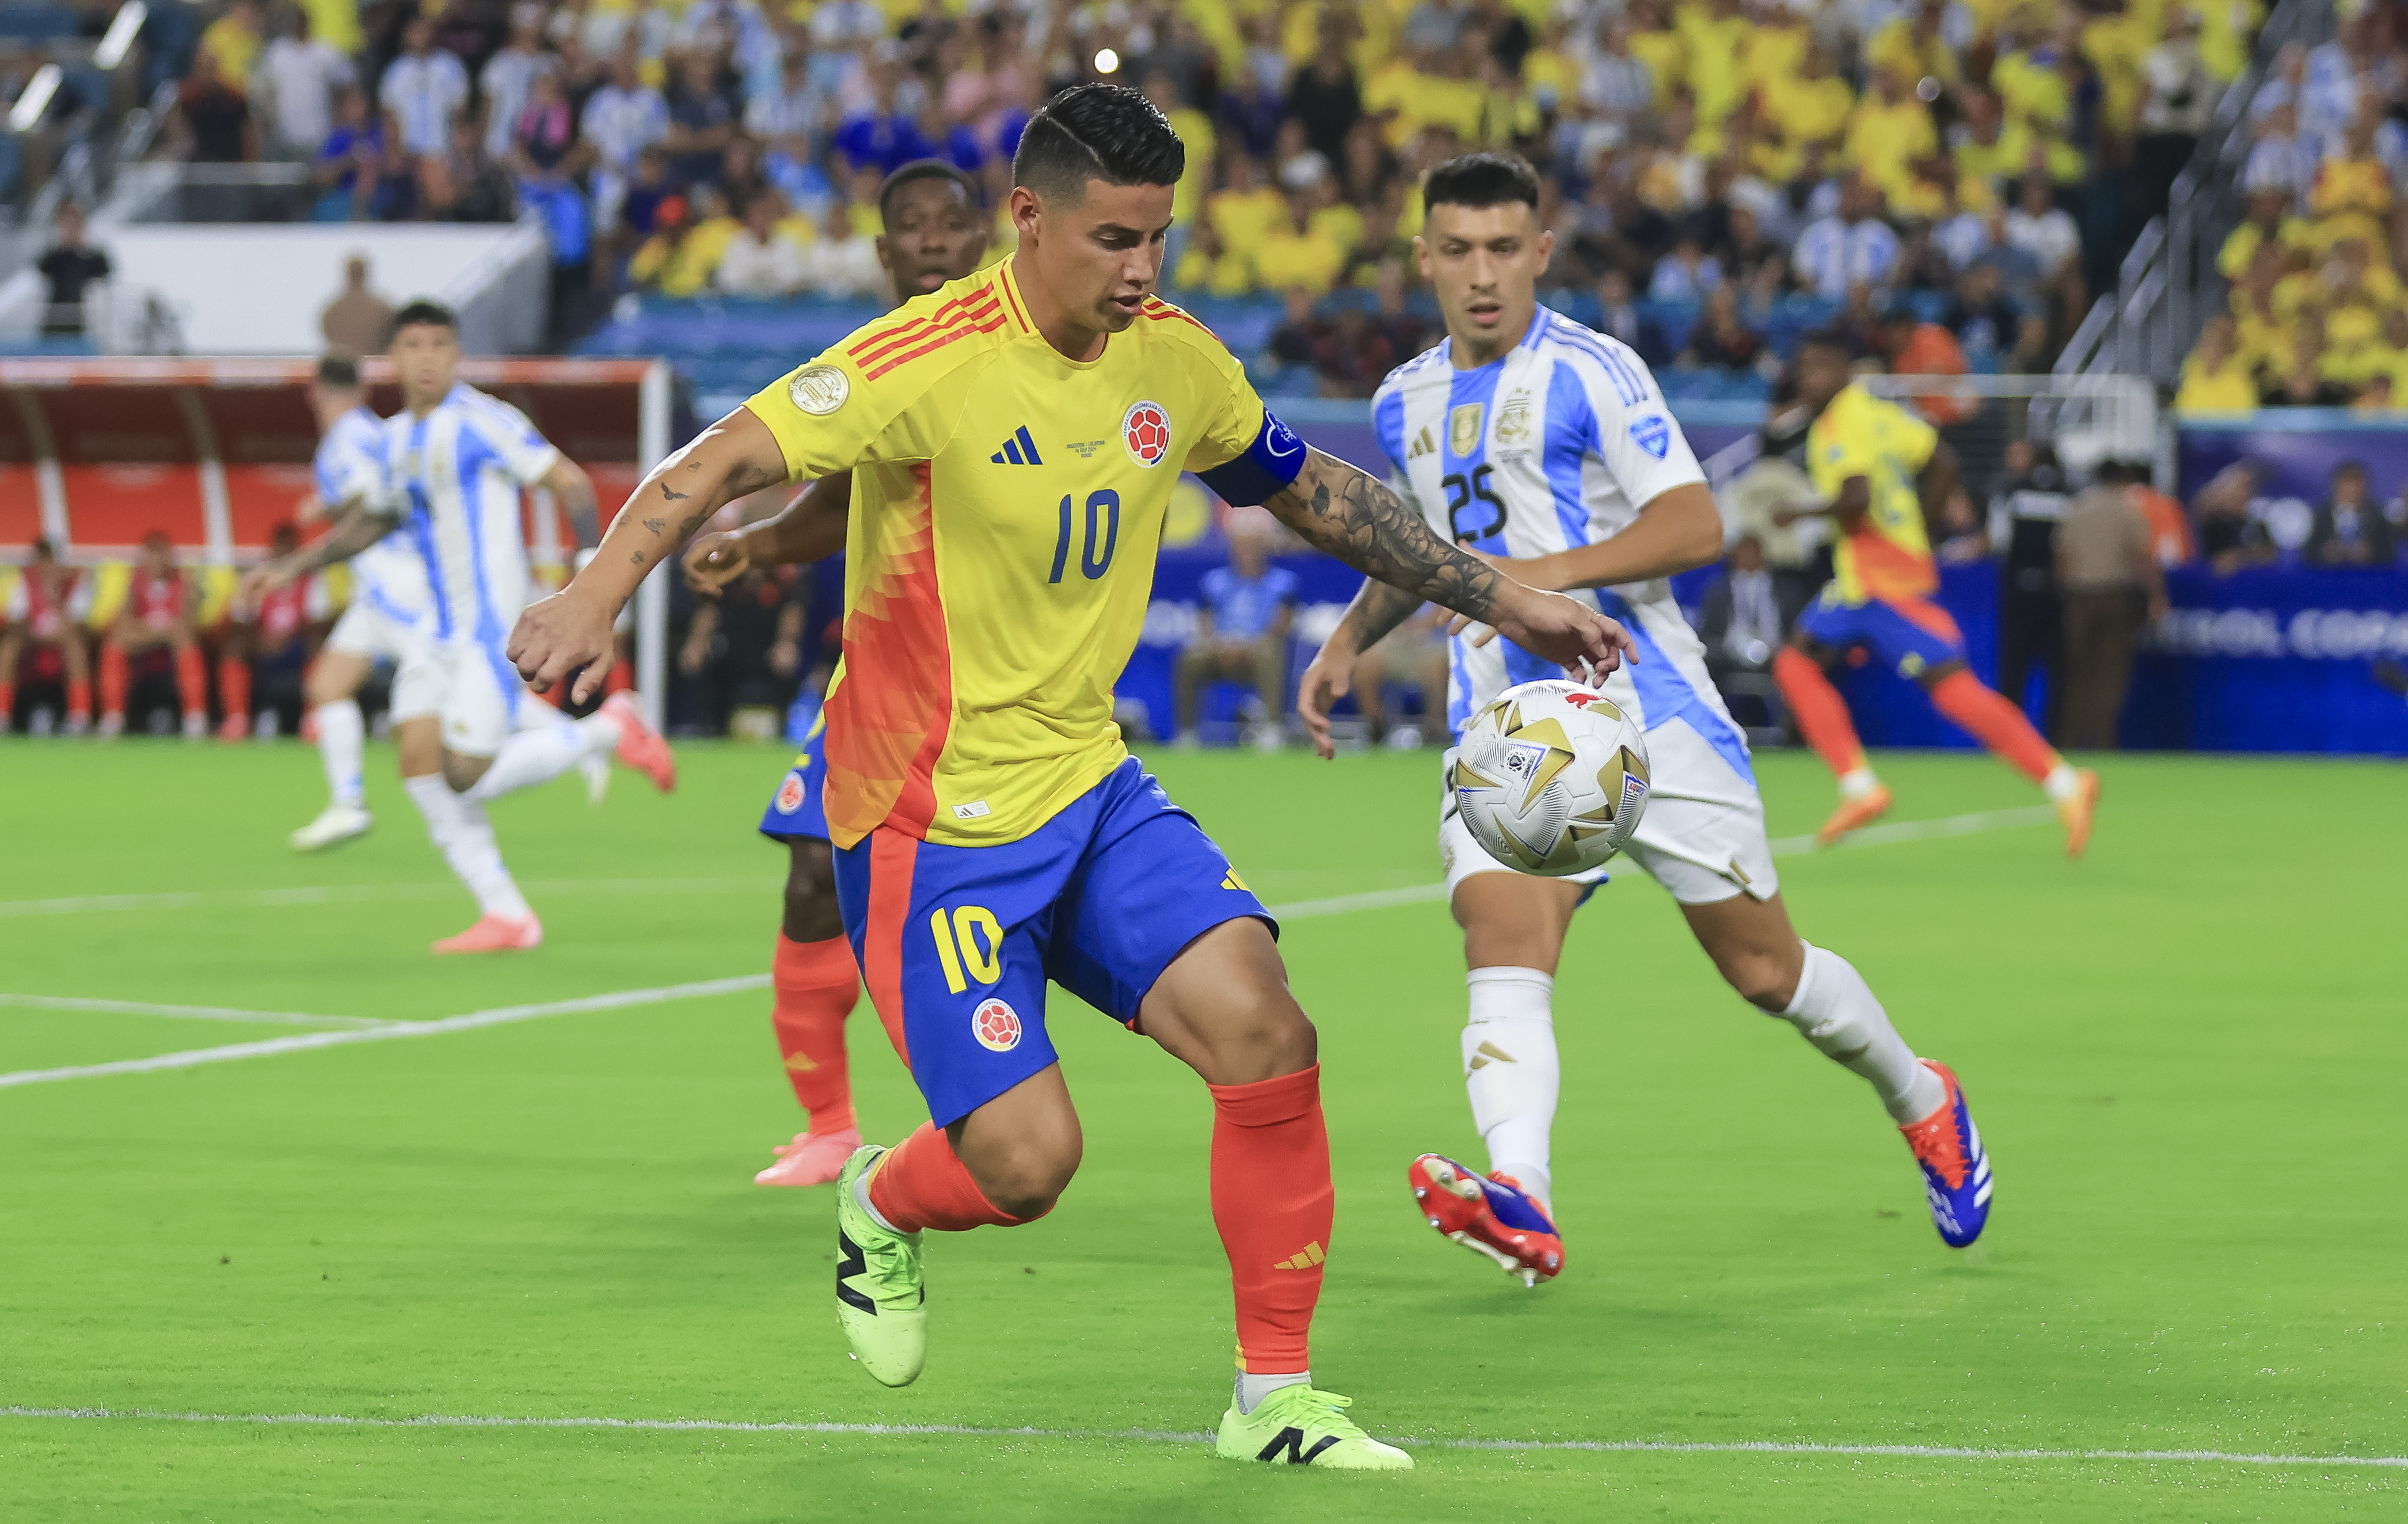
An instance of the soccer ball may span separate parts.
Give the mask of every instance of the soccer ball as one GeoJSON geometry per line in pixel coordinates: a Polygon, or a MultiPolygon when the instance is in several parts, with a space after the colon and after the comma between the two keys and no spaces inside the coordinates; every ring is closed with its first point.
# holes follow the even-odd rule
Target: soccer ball
{"type": "Polygon", "coordinates": [[[1640,823],[1648,798],[1650,774],[1642,731],[1619,707],[1595,690],[1563,679],[1525,683],[1501,693],[1470,718],[1449,767],[1447,782],[1468,829],[1486,852],[1509,867],[1538,876],[1566,876],[1598,868],[1621,849],[1640,823]]]}

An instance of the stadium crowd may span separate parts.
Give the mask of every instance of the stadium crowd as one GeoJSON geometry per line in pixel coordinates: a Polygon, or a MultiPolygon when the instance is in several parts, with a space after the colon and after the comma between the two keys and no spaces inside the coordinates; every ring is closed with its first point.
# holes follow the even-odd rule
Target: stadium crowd
{"type": "MultiPolygon", "coordinates": [[[[1429,165],[1469,147],[1512,146],[1542,167],[1558,250],[1547,284],[1655,363],[1747,377],[1770,374],[1787,340],[1838,314],[1863,336],[1864,353],[1916,367],[2028,370],[2062,342],[2203,131],[2218,92],[2245,64],[2261,0],[2179,7],[2163,0],[1255,0],[1092,4],[1053,0],[828,0],[764,7],[748,0],[525,0],[511,6],[230,2],[200,35],[181,90],[178,140],[198,160],[279,156],[314,164],[324,218],[491,218],[540,207],[563,260],[589,263],[599,283],[667,294],[875,293],[876,179],[907,159],[940,155],[982,178],[999,211],[1010,157],[1029,110],[1063,85],[1106,75],[1140,86],[1164,108],[1190,150],[1167,281],[1187,293],[1270,294],[1291,310],[1271,359],[1331,394],[1363,395],[1425,333],[1408,255],[1422,210],[1411,191],[1429,165]],[[1929,327],[1912,356],[1887,353],[1883,318],[1895,306],[1929,327]]],[[[2360,28],[2354,55],[2397,94],[2388,33],[2360,28]]]]}
{"type": "Polygon", "coordinates": [[[2192,414],[2278,406],[2345,406],[2378,412],[2408,406],[2408,310],[2398,272],[2408,267],[2408,34],[2396,6],[2367,6],[2344,13],[2333,40],[2310,50],[2288,44],[2248,105],[2249,151],[2241,176],[2249,213],[2217,251],[2216,269],[2229,283],[2229,310],[2208,322],[2185,364],[2175,408],[2192,414]]]}

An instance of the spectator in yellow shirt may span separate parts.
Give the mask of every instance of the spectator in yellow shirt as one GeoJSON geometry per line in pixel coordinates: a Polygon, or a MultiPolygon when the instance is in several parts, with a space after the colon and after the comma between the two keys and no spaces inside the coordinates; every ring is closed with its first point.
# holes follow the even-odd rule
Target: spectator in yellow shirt
{"type": "Polygon", "coordinates": [[[1865,46],[1864,58],[1869,72],[1890,71],[1912,82],[1931,77],[1951,87],[1959,82],[1961,76],[1956,50],[1942,36],[1945,7],[1941,0],[1922,0],[1913,16],[1897,16],[1877,29],[1865,46]]]}
{"type": "Polygon", "coordinates": [[[222,78],[238,93],[249,93],[251,78],[264,47],[261,9],[258,0],[233,0],[233,4],[203,31],[196,46],[215,58],[222,78]]]}
{"type": "Polygon", "coordinates": [[[1277,191],[1261,183],[1261,166],[1251,155],[1234,151],[1227,160],[1226,187],[1211,195],[1206,203],[1206,218],[1226,250],[1246,250],[1258,245],[1272,225],[1285,214],[1285,202],[1277,191]]]}
{"type": "Polygon", "coordinates": [[[1876,76],[1876,93],[1859,103],[1851,117],[1842,144],[1844,162],[1894,199],[1910,192],[1914,177],[1910,165],[1938,152],[1939,141],[1927,106],[1914,93],[1911,84],[1895,72],[1885,71],[1876,76]]]}
{"type": "Polygon", "coordinates": [[[1314,226],[1311,192],[1299,191],[1289,194],[1286,217],[1270,230],[1253,255],[1254,276],[1259,288],[1283,291],[1301,288],[1318,298],[1333,289],[1345,268],[1348,252],[1329,228],[1314,226]]]}
{"type": "Polygon", "coordinates": [[[2258,390],[2247,359],[2240,350],[2235,322],[2229,316],[2218,315],[2208,322],[2193,352],[2186,359],[2173,406],[2178,415],[2251,411],[2258,406],[2258,390]]]}
{"type": "Polygon", "coordinates": [[[1834,72],[1830,58],[1818,42],[1810,41],[1804,51],[1798,73],[1774,79],[1764,86],[1762,98],[1766,114],[1777,122],[1787,143],[1799,148],[1810,143],[1833,143],[1842,135],[1857,101],[1854,91],[1834,72]]]}
{"type": "Polygon", "coordinates": [[[1812,34],[1787,0],[1773,0],[1742,36],[1740,53],[1742,79],[1748,90],[1762,92],[1800,75],[1807,52],[1814,45],[1812,34]]]}
{"type": "Polygon", "coordinates": [[[1687,42],[1665,21],[1663,0],[1635,0],[1630,7],[1629,51],[1647,66],[1652,78],[1655,100],[1668,100],[1673,89],[1687,80],[1687,42]]]}
{"type": "Polygon", "coordinates": [[[2381,121],[2380,100],[2370,95],[2364,104],[2377,107],[2373,112],[2361,107],[2345,130],[2343,152],[2323,159],[2306,193],[2306,210],[2316,220],[2318,239],[2363,238],[2386,243],[2394,198],[2389,174],[2375,147],[2375,133],[2381,121]]]}
{"type": "Polygon", "coordinates": [[[1737,108],[1746,94],[1740,61],[1741,43],[1749,27],[1735,0],[1693,0],[1676,11],[1675,24],[1686,50],[1686,81],[1695,98],[1698,121],[1701,125],[1717,126],[1737,108]]]}
{"type": "Polygon", "coordinates": [[[1213,167],[1217,161],[1217,138],[1211,118],[1180,99],[1174,81],[1167,72],[1158,70],[1148,73],[1143,89],[1146,96],[1164,114],[1185,150],[1185,167],[1173,193],[1172,215],[1175,227],[1193,223],[1211,183],[1213,167]]]}
{"type": "Polygon", "coordinates": [[[2291,215],[2291,198],[2280,188],[2259,188],[2249,192],[2246,218],[2221,245],[2215,261],[2217,272],[2229,281],[2238,281],[2249,268],[2259,247],[2271,247],[2279,251],[2300,246],[2308,228],[2304,221],[2291,215]]]}

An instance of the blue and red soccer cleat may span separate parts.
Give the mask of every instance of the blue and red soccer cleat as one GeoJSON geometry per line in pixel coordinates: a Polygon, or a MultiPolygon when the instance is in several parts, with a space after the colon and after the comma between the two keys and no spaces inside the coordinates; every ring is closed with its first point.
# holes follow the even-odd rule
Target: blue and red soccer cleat
{"type": "Polygon", "coordinates": [[[1430,1225],[1447,1237],[1497,1261],[1508,1274],[1520,1276],[1526,1288],[1556,1276],[1563,1265],[1565,1253],[1555,1228],[1544,1207],[1508,1175],[1497,1175],[1484,1179],[1461,1163],[1440,1154],[1424,1154],[1409,1167],[1408,1176],[1417,1205],[1430,1225]]]}
{"type": "Polygon", "coordinates": [[[1930,1211],[1938,1232],[1950,1246],[1963,1247],[1974,1243],[1985,1226],[1993,1192],[1992,1168],[1954,1072],[1940,1062],[1923,1059],[1924,1065],[1943,1080],[1946,1102],[1927,1118],[1900,1127],[1923,1172],[1930,1211]]]}

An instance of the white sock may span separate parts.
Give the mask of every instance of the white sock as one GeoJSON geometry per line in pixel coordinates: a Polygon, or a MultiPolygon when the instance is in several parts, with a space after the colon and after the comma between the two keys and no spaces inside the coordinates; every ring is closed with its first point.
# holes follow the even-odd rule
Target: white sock
{"type": "Polygon", "coordinates": [[[317,705],[311,712],[318,734],[318,745],[332,800],[335,805],[359,806],[364,803],[363,764],[365,721],[356,701],[348,698],[317,705]]]}
{"type": "Polygon", "coordinates": [[[516,732],[507,739],[489,768],[467,793],[475,801],[489,802],[520,789],[551,780],[593,756],[609,756],[619,744],[622,727],[617,719],[598,713],[579,721],[566,720],[516,732]]]}
{"type": "Polygon", "coordinates": [[[1512,1175],[1530,1193],[1552,1204],[1550,1132],[1559,1096],[1560,1070],[1551,1008],[1553,976],[1535,968],[1498,966],[1472,969],[1467,976],[1470,1012],[1460,1040],[1467,1087],[1475,1124],[1486,1143],[1492,1170],[1512,1175]]]}
{"type": "Polygon", "coordinates": [[[1287,1374],[1261,1374],[1240,1371],[1236,1375],[1234,1400],[1240,1416],[1249,1415],[1272,1392],[1286,1386],[1310,1384],[1311,1376],[1309,1371],[1287,1374]]]}
{"type": "Polygon", "coordinates": [[[1923,1065],[1895,1030],[1881,1004],[1858,972],[1843,957],[1806,943],[1803,967],[1793,1001],[1782,1014],[1821,1052],[1869,1081],[1894,1120],[1904,1125],[1928,1116],[1945,1101],[1945,1085],[1923,1065]]]}
{"type": "Polygon", "coordinates": [[[1856,799],[1870,793],[1879,787],[1879,779],[1870,765],[1861,765],[1842,775],[1839,780],[1839,789],[1843,799],[1856,799]]]}
{"type": "Polygon", "coordinates": [[[423,817],[430,835],[450,866],[475,897],[482,913],[525,919],[532,914],[503,862],[490,821],[480,803],[468,796],[453,792],[439,774],[404,779],[406,790],[423,817]]]}
{"type": "Polygon", "coordinates": [[[853,1182],[853,1189],[857,1205],[880,1227],[890,1232],[901,1232],[876,1208],[871,1199],[868,1188],[872,1171],[865,1170],[853,1182]]]}
{"type": "Polygon", "coordinates": [[[2078,776],[2074,768],[2060,760],[2042,779],[2043,795],[2054,803],[2061,803],[2074,796],[2078,784],[2078,776]]]}

